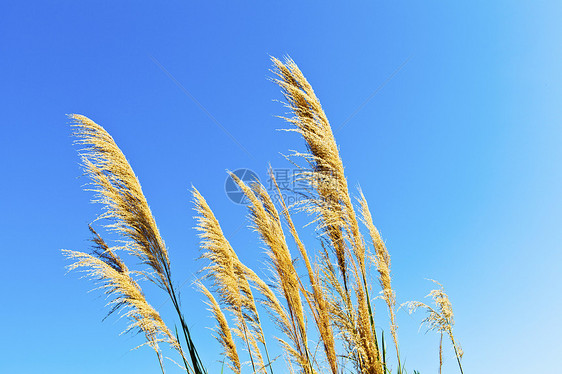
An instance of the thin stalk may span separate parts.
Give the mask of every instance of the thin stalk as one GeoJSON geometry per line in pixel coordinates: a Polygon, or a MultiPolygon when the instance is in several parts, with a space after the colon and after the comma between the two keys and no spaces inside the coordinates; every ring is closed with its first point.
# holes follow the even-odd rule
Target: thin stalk
{"type": "Polygon", "coordinates": [[[374,318],[371,305],[368,289],[365,276],[363,273],[362,276],[363,284],[366,295],[366,299],[368,307],[369,316],[374,338],[374,341],[377,348],[378,357],[376,358],[380,361],[381,361],[380,352],[376,333],[375,326],[374,318]]]}
{"type": "Polygon", "coordinates": [[[442,370],[442,347],[443,333],[441,330],[440,336],[439,353],[439,374],[441,374],[442,370]]]}
{"type": "Polygon", "coordinates": [[[162,360],[160,353],[159,354],[156,350],[155,352],[157,355],[158,360],[159,364],[162,374],[166,374],[165,373],[163,365],[162,360]]]}
{"type": "Polygon", "coordinates": [[[451,331],[448,331],[449,336],[451,340],[455,353],[459,367],[461,374],[463,374],[463,371],[459,355],[453,336],[451,331]]]}
{"type": "MultiPolygon", "coordinates": [[[[183,352],[181,352],[181,356],[184,363],[184,365],[186,368],[187,373],[189,374],[191,373],[191,369],[187,361],[183,352]]],[[[175,326],[175,330],[176,338],[179,345],[180,340],[179,335],[177,330],[177,326],[175,326]]],[[[180,348],[181,350],[181,345],[180,348]]]]}
{"type": "MultiPolygon", "coordinates": [[[[244,319],[241,320],[242,324],[244,336],[244,340],[245,340],[250,358],[253,372],[255,373],[256,371],[252,353],[248,338],[246,325],[244,319]]],[[[242,312],[240,307],[240,313],[242,316],[242,312]]]]}
{"type": "Polygon", "coordinates": [[[199,355],[195,347],[191,338],[189,330],[180,309],[178,300],[174,289],[172,285],[169,269],[165,269],[168,282],[169,286],[167,290],[171,298],[172,302],[177,314],[180,321],[186,342],[189,352],[195,374],[206,374],[206,371],[202,365],[199,355]]]}
{"type": "Polygon", "coordinates": [[[271,374],[275,374],[273,372],[270,358],[265,340],[264,339],[264,344],[263,342],[264,348],[268,362],[268,364],[270,371],[271,374]]]}
{"type": "Polygon", "coordinates": [[[387,371],[386,358],[386,350],[384,336],[384,329],[381,334],[382,345],[382,349],[383,367],[384,373],[388,372],[387,371]]]}

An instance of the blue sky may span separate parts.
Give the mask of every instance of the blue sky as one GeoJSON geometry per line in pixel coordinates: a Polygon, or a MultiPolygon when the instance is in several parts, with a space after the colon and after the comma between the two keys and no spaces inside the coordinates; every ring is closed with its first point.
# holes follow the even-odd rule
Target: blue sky
{"type": "MultiPolygon", "coordinates": [[[[76,274],[66,274],[60,249],[88,250],[88,225],[100,210],[89,202],[65,113],[82,113],[102,125],[113,135],[136,171],[170,252],[176,281],[182,284],[183,305],[210,372],[218,370],[219,348],[208,330],[213,324],[199,294],[189,284],[200,267],[188,188],[193,184],[205,195],[243,261],[258,269],[265,258],[253,232],[240,228],[246,209],[229,201],[224,192],[225,169],[249,168],[264,177],[268,162],[277,168],[289,167],[280,154],[304,146],[295,134],[274,131],[286,125],[274,116],[284,114],[279,89],[266,78],[271,77],[269,56],[291,55],[309,79],[335,128],[345,124],[336,134],[351,187],[360,184],[392,256],[394,284],[399,302],[423,298],[432,287],[425,277],[440,280],[450,295],[456,316],[456,334],[465,351],[464,366],[467,373],[553,371],[561,354],[560,287],[562,223],[562,42],[562,4],[552,1],[393,2],[369,1],[347,4],[332,2],[197,2],[184,0],[166,2],[100,1],[5,2],[0,5],[0,125],[0,158],[3,172],[0,194],[3,269],[0,273],[1,373],[155,373],[160,369],[149,349],[130,350],[142,342],[141,336],[121,335],[126,321],[111,317],[102,323],[104,299],[76,274]],[[243,147],[219,128],[218,121],[243,147]]],[[[417,328],[422,315],[412,317],[400,310],[398,317],[401,352],[409,369],[431,374],[437,371],[437,337],[417,328]]],[[[165,296],[149,287],[146,293],[156,307],[165,301],[165,296]]],[[[446,349],[444,372],[456,372],[453,353],[446,349]]],[[[379,324],[386,329],[384,306],[377,303],[379,324]]],[[[166,318],[172,317],[165,303],[161,311],[166,318]]]]}

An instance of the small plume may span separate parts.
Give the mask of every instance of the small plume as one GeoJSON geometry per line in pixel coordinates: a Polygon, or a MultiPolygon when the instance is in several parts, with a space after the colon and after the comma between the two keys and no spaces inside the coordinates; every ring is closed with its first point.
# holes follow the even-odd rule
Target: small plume
{"type": "Polygon", "coordinates": [[[431,307],[424,303],[416,301],[412,301],[402,304],[409,308],[410,314],[421,308],[427,312],[427,317],[422,321],[421,325],[426,325],[428,330],[447,334],[450,339],[456,355],[461,374],[463,372],[461,363],[461,359],[464,354],[458,342],[454,337],[453,332],[454,320],[454,316],[451,303],[448,296],[445,292],[443,286],[438,282],[434,280],[430,280],[440,287],[431,291],[426,297],[432,297],[436,308],[431,307]]]}
{"type": "Polygon", "coordinates": [[[69,270],[82,269],[88,277],[94,280],[104,292],[110,300],[106,306],[110,308],[108,315],[121,311],[121,315],[129,320],[129,324],[125,332],[137,330],[145,334],[148,345],[157,353],[162,367],[162,356],[158,343],[168,343],[183,356],[181,348],[178,341],[167,327],[157,311],[148,303],[138,283],[133,279],[133,275],[113,249],[109,247],[96,231],[90,227],[93,236],[94,248],[93,255],[77,251],[63,250],[63,254],[69,259],[75,261],[67,267],[69,270]]]}

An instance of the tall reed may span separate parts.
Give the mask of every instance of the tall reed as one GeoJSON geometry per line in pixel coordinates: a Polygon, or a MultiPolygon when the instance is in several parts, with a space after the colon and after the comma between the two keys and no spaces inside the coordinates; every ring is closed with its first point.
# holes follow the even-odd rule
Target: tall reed
{"type": "Polygon", "coordinates": [[[79,151],[85,173],[91,180],[88,190],[95,193],[94,201],[103,205],[104,211],[97,219],[108,222],[105,227],[121,236],[125,241],[123,248],[129,253],[139,259],[146,267],[138,272],[159,286],[169,297],[179,318],[189,356],[189,364],[182,353],[186,372],[198,374],[206,372],[200,359],[181,310],[179,296],[173,284],[168,252],[142,190],[139,182],[128,161],[111,136],[100,126],[85,116],[73,114],[69,117],[74,121],[73,126],[77,144],[82,147],[79,151]]]}
{"type": "MultiPolygon", "coordinates": [[[[318,227],[327,239],[326,243],[335,255],[340,273],[344,292],[336,292],[332,304],[335,308],[336,321],[350,348],[355,349],[356,366],[363,372],[382,373],[383,369],[376,336],[373,308],[369,294],[366,263],[367,251],[349,191],[343,165],[331,127],[319,101],[312,88],[295,63],[289,57],[283,62],[273,58],[277,76],[276,82],[282,90],[288,107],[293,113],[293,117],[283,117],[293,128],[289,130],[298,132],[306,142],[308,153],[300,153],[294,154],[303,158],[309,166],[300,173],[301,179],[309,185],[309,195],[305,208],[308,212],[316,215],[318,227]],[[349,277],[352,279],[353,296],[349,288],[349,277]],[[354,306],[351,298],[355,300],[354,306]]],[[[338,277],[334,274],[328,274],[329,284],[336,289],[342,289],[336,284],[338,277]]],[[[324,266],[324,273],[331,271],[332,266],[324,266]]]]}

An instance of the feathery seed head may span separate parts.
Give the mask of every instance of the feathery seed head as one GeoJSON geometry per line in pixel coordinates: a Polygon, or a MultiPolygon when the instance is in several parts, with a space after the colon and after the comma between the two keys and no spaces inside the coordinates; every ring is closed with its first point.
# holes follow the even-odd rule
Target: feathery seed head
{"type": "Polygon", "coordinates": [[[93,190],[97,197],[94,201],[104,205],[105,212],[98,219],[109,219],[111,223],[107,227],[119,233],[128,239],[127,248],[131,253],[138,257],[155,272],[153,279],[160,287],[170,290],[170,265],[167,251],[138,180],[126,158],[113,139],[103,128],[85,116],[75,114],[70,116],[74,121],[74,135],[77,139],[76,143],[82,146],[80,154],[85,172],[90,177],[93,190]]]}

